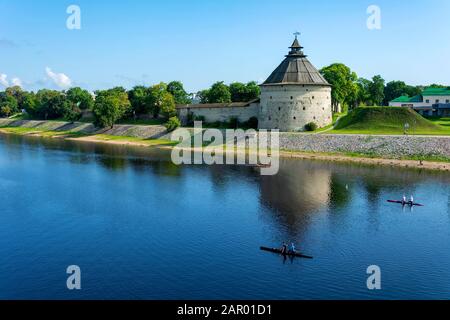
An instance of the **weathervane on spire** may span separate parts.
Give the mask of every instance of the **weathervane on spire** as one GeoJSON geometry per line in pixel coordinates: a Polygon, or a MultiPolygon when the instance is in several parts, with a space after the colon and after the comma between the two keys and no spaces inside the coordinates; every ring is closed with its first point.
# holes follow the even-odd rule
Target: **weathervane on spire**
{"type": "Polygon", "coordinates": [[[298,32],[293,33],[295,37],[295,39],[290,47],[288,47],[292,50],[289,53],[289,55],[303,56],[307,57],[303,54],[302,49],[304,48],[301,46],[299,42],[298,37],[301,33],[297,31],[298,32]]]}

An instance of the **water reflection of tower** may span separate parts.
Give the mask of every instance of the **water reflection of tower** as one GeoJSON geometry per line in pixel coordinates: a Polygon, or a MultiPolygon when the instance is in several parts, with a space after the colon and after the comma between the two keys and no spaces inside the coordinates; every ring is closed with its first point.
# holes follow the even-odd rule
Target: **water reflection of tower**
{"type": "Polygon", "coordinates": [[[279,173],[274,176],[265,176],[261,177],[261,202],[268,210],[279,226],[283,229],[289,232],[293,237],[303,233],[310,222],[311,216],[323,209],[328,205],[331,192],[331,172],[329,168],[310,161],[286,160],[281,160],[279,173]]]}

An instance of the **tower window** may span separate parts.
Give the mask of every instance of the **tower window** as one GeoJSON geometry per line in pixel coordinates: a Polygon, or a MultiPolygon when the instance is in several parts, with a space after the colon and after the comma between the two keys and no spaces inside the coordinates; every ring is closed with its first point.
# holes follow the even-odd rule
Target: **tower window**
{"type": "Polygon", "coordinates": [[[274,97],[270,96],[270,100],[271,99],[274,97]]]}
{"type": "Polygon", "coordinates": [[[281,107],[279,107],[278,110],[281,111],[281,107]]]}
{"type": "Polygon", "coordinates": [[[291,96],[290,99],[293,100],[293,96],[291,96]]]}
{"type": "Polygon", "coordinates": [[[294,120],[296,120],[296,117],[293,117],[294,120]]]}
{"type": "Polygon", "coordinates": [[[306,107],[303,107],[304,112],[306,109],[306,107]]]}
{"type": "Polygon", "coordinates": [[[312,99],[315,99],[314,95],[313,97],[312,95],[312,99]]]}

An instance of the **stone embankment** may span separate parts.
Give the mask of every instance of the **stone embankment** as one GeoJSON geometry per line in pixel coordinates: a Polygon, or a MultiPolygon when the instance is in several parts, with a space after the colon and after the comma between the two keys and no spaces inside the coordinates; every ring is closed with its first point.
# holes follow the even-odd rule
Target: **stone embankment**
{"type": "Polygon", "coordinates": [[[430,136],[389,136],[367,135],[337,135],[321,134],[317,135],[281,133],[280,138],[280,147],[287,150],[307,152],[338,153],[355,153],[364,154],[382,157],[390,157],[399,158],[403,157],[426,156],[445,157],[450,159],[450,136],[446,137],[430,136]]]}
{"type": "MultiPolygon", "coordinates": [[[[352,153],[380,157],[392,158],[415,157],[440,157],[450,159],[450,136],[387,136],[365,135],[342,135],[320,134],[280,133],[280,149],[299,152],[334,153],[352,153]]],[[[111,129],[99,129],[88,123],[72,123],[56,121],[41,121],[0,119],[0,127],[20,127],[48,131],[68,131],[86,134],[103,134],[117,136],[126,136],[144,139],[171,139],[164,126],[122,125],[116,125],[111,129]]]]}

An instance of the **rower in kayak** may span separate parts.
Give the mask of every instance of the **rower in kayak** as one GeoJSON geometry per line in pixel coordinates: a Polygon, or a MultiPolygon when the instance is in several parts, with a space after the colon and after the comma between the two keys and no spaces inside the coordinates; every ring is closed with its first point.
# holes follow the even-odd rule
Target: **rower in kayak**
{"type": "Polygon", "coordinates": [[[297,253],[296,250],[294,243],[291,243],[291,244],[289,248],[289,254],[293,254],[297,253]]]}
{"type": "Polygon", "coordinates": [[[414,203],[414,199],[413,195],[410,196],[410,200],[408,201],[405,195],[403,195],[402,204],[404,205],[408,205],[412,206],[416,203],[414,203]]]}
{"type": "Polygon", "coordinates": [[[281,254],[283,255],[287,255],[288,251],[288,247],[286,243],[283,243],[281,250],[281,254]]]}

